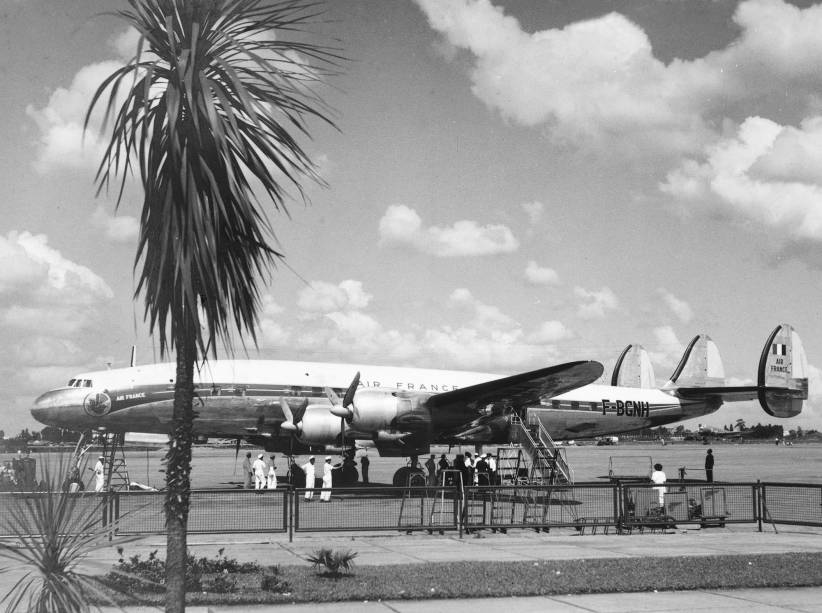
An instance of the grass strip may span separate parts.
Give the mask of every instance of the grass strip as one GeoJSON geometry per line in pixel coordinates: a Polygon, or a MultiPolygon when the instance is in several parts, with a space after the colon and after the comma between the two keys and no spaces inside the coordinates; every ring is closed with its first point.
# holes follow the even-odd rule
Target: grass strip
{"type": "MultiPolygon", "coordinates": [[[[564,560],[500,562],[459,562],[370,566],[355,566],[352,573],[338,578],[319,577],[310,567],[286,566],[280,568],[280,578],[289,584],[288,592],[281,594],[246,589],[241,593],[188,593],[188,604],[252,604],[452,598],[501,597],[545,595],[685,590],[815,586],[822,585],[822,553],[785,553],[775,554],[564,560]]],[[[163,595],[156,594],[119,602],[124,605],[162,603],[163,595]]]]}

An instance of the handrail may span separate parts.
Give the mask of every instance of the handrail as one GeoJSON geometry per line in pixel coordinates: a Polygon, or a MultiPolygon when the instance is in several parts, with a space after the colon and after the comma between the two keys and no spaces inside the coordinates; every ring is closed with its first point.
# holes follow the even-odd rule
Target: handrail
{"type": "Polygon", "coordinates": [[[547,431],[539,421],[530,416],[529,425],[525,425],[519,416],[511,415],[510,423],[514,428],[515,438],[522,446],[526,448],[534,466],[539,470],[543,478],[547,477],[549,482],[553,482],[558,473],[562,480],[567,483],[573,483],[573,476],[565,458],[557,447],[547,431]],[[535,439],[529,426],[535,425],[537,439],[535,439]]]}

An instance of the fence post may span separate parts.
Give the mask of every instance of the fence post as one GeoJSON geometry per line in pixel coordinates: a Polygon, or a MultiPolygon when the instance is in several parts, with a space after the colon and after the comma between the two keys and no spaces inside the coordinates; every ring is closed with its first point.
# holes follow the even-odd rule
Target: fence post
{"type": "Polygon", "coordinates": [[[293,542],[293,535],[298,514],[298,497],[296,493],[296,488],[290,486],[288,491],[289,505],[288,521],[289,531],[289,542],[293,542]]]}
{"type": "Polygon", "coordinates": [[[621,491],[620,493],[621,486],[618,480],[616,484],[612,484],[612,488],[614,512],[614,516],[615,526],[619,535],[622,531],[622,511],[620,501],[621,503],[621,491]]]}
{"type": "Polygon", "coordinates": [[[761,532],[763,531],[762,524],[762,519],[764,503],[763,496],[764,498],[764,492],[763,492],[760,480],[758,479],[755,486],[756,490],[756,511],[758,527],[758,531],[761,532]]]}
{"type": "Polygon", "coordinates": [[[456,478],[454,481],[454,494],[456,518],[459,530],[459,538],[463,539],[463,524],[466,512],[464,498],[462,495],[462,488],[458,486],[456,478]]]}

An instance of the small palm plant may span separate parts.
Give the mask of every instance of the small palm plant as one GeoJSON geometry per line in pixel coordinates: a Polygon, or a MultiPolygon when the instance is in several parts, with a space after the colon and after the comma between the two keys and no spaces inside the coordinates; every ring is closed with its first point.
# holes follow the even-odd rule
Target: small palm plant
{"type": "Polygon", "coordinates": [[[353,566],[353,560],[358,554],[349,550],[345,551],[336,551],[326,548],[322,548],[307,557],[307,560],[312,563],[321,576],[338,577],[346,573],[350,573],[353,566]]]}
{"type": "Polygon", "coordinates": [[[0,602],[9,612],[22,611],[37,613],[60,612],[70,613],[100,610],[91,601],[115,604],[93,576],[80,572],[78,565],[91,550],[110,545],[109,537],[113,528],[113,524],[104,525],[102,519],[106,499],[103,495],[83,492],[71,493],[63,482],[65,459],[60,457],[54,467],[48,459],[40,464],[41,479],[36,492],[18,492],[3,494],[2,533],[15,535],[10,541],[0,541],[0,559],[7,563],[0,567],[0,572],[16,571],[23,573],[0,602]]]}

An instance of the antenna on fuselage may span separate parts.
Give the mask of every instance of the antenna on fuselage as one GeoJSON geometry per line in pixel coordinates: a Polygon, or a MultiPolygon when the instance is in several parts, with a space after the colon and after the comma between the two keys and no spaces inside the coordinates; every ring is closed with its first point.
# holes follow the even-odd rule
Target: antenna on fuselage
{"type": "Polygon", "coordinates": [[[132,345],[131,351],[130,362],[130,367],[135,367],[136,365],[136,345],[132,345]]]}

